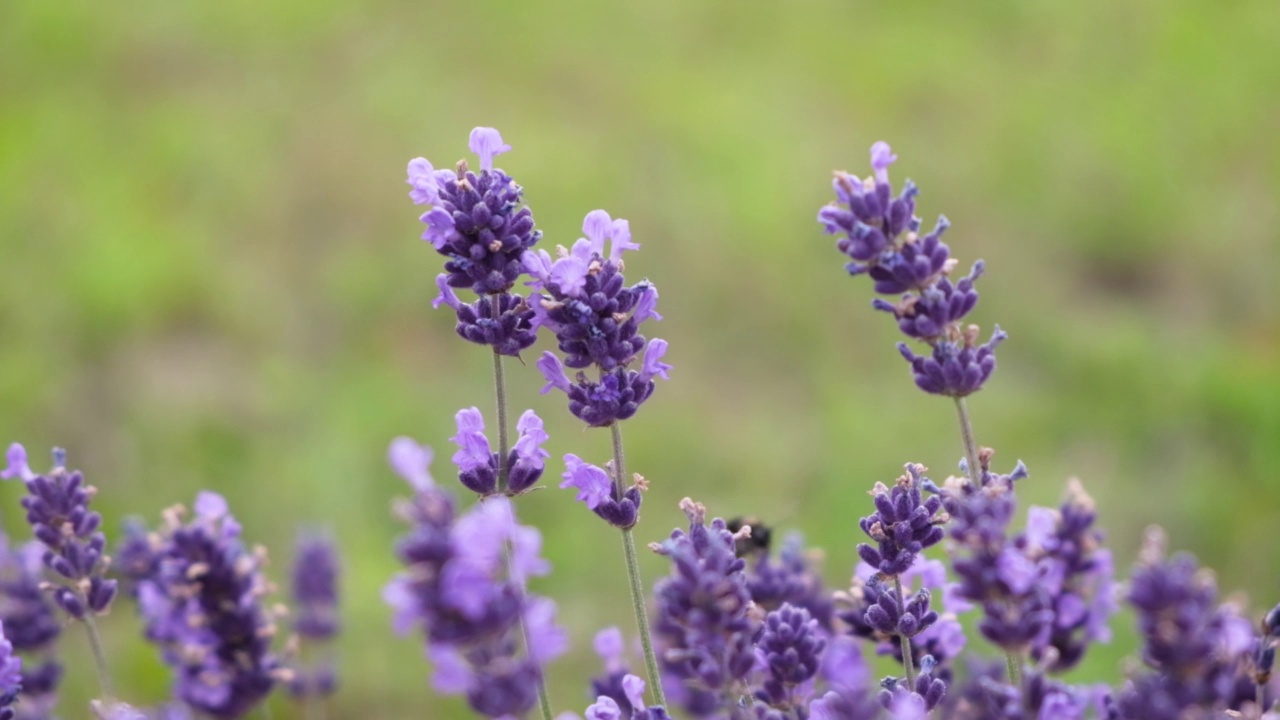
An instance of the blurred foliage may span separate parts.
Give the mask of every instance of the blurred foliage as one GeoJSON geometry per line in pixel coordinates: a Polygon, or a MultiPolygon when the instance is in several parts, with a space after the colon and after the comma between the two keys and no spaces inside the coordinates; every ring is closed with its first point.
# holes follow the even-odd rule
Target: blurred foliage
{"type": "MultiPolygon", "coordinates": [[[[955,224],[947,238],[962,261],[988,261],[976,322],[1009,330],[996,377],[972,403],[980,443],[997,448],[1002,469],[1021,456],[1034,473],[1021,494],[1026,503],[1054,503],[1073,474],[1094,494],[1123,568],[1150,522],[1217,569],[1223,586],[1251,592],[1255,611],[1280,597],[1274,548],[1280,454],[1280,293],[1275,282],[1280,178],[1280,11],[1274,2],[844,2],[446,3],[316,0],[100,3],[11,0],[0,4],[0,331],[0,435],[39,448],[62,444],[96,484],[110,526],[213,488],[228,495],[250,536],[272,547],[280,578],[300,523],[334,527],[346,553],[344,683],[334,716],[438,717],[459,711],[430,695],[418,640],[392,638],[378,592],[395,569],[388,504],[402,489],[383,464],[388,438],[408,433],[445,451],[456,408],[493,405],[487,355],[453,336],[451,317],[428,306],[440,260],[424,242],[402,178],[406,159],[421,154],[444,166],[464,155],[471,126],[494,125],[516,149],[500,163],[522,183],[549,245],[572,243],[585,212],[599,206],[628,219],[643,250],[627,263],[661,287],[674,376],[626,429],[629,465],[653,483],[639,536],[655,541],[680,521],[676,501],[693,495],[721,514],[758,513],[826,548],[831,583],[846,582],[869,487],[913,459],[945,476],[961,454],[950,403],[915,391],[897,351],[894,323],[869,309],[869,286],[844,276],[841,258],[814,220],[836,167],[864,174],[869,144],[887,138],[902,158],[892,173],[920,183],[922,216],[945,212],[955,224]]],[[[556,708],[582,710],[591,634],[606,623],[631,627],[615,533],[553,488],[520,500],[524,518],[544,529],[555,573],[536,588],[557,598],[576,650],[551,671],[556,708]]],[[[552,451],[605,460],[608,437],[581,429],[532,369],[512,368],[512,402],[547,417],[552,451]]],[[[150,701],[164,696],[167,680],[124,603],[106,627],[125,697],[150,701]]],[[[1124,627],[1078,676],[1114,677],[1134,642],[1124,627]]],[[[93,691],[80,635],[71,635],[70,718],[93,691]]],[[[3,486],[5,528],[18,528],[17,486],[3,486]]],[[[664,572],[658,558],[645,558],[650,580],[664,572]]]]}

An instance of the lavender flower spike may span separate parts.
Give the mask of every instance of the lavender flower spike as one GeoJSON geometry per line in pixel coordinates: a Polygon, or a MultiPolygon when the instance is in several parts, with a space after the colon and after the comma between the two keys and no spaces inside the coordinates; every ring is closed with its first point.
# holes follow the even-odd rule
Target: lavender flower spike
{"type": "MultiPolygon", "coordinates": [[[[54,468],[46,475],[36,475],[26,481],[28,495],[21,500],[28,520],[36,537],[46,548],[42,562],[62,579],[64,583],[53,592],[54,602],[73,618],[80,619],[105,612],[116,595],[118,581],[105,578],[108,561],[105,555],[106,537],[99,530],[102,520],[101,515],[89,509],[89,503],[96,490],[85,484],[81,472],[69,472],[65,467],[65,451],[54,449],[54,468]]],[[[10,448],[11,457],[18,454],[10,448]]]]}
{"type": "Polygon", "coordinates": [[[459,448],[452,459],[459,470],[459,480],[465,487],[483,497],[504,493],[509,496],[519,495],[531,489],[542,476],[549,453],[542,448],[548,437],[541,419],[531,410],[524,412],[517,423],[518,439],[504,460],[493,450],[485,433],[484,419],[480,411],[474,407],[461,410],[456,415],[458,433],[451,439],[459,448]],[[505,490],[499,488],[499,462],[505,463],[507,479],[505,490]]]}
{"type": "Polygon", "coordinates": [[[940,526],[948,518],[937,495],[922,500],[921,486],[929,480],[923,476],[924,466],[910,463],[905,466],[906,470],[891,489],[878,482],[872,492],[877,512],[860,520],[863,531],[877,543],[876,548],[864,543],[857,547],[861,558],[885,576],[898,576],[913,565],[919,552],[941,541],[944,534],[940,526]]]}
{"type": "MultiPolygon", "coordinates": [[[[303,643],[304,652],[317,650],[330,643],[339,631],[338,604],[338,587],[339,567],[336,546],[332,537],[324,533],[310,532],[299,536],[292,572],[293,630],[303,643]]],[[[288,685],[292,695],[299,698],[328,696],[336,689],[336,673],[329,659],[314,660],[306,667],[294,667],[294,676],[288,685]]]]}
{"type": "Polygon", "coordinates": [[[7,639],[3,622],[0,622],[0,720],[12,720],[15,715],[14,706],[22,683],[22,663],[20,658],[14,656],[12,643],[7,639]]]}

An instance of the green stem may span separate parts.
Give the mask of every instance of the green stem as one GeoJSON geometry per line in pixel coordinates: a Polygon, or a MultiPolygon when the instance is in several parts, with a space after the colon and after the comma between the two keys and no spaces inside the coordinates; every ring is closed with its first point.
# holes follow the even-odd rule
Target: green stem
{"type": "MultiPolygon", "coordinates": [[[[498,488],[499,492],[506,492],[508,484],[508,419],[505,375],[502,358],[495,348],[493,353],[495,394],[497,410],[499,469],[498,488]]],[[[537,685],[540,714],[544,720],[553,720],[553,713],[543,669],[540,666],[537,685]]],[[[520,629],[526,652],[530,652],[529,634],[524,615],[522,612],[519,621],[520,629]]],[[[493,315],[496,319],[500,313],[500,298],[495,294],[492,298],[493,315]]],[[[511,550],[509,544],[504,546],[504,552],[509,574],[512,561],[511,550]]],[[[521,585],[519,590],[523,604],[526,589],[521,585]]]]}
{"type": "MultiPolygon", "coordinates": [[[[665,707],[666,702],[652,640],[645,600],[645,596],[632,529],[626,527],[622,532],[624,550],[632,602],[642,646],[649,681],[648,685],[653,703],[665,707]]],[[[614,456],[614,473],[619,499],[625,490],[625,467],[620,424],[616,421],[611,425],[614,456]]]]}
{"type": "Polygon", "coordinates": [[[83,621],[90,645],[95,666],[99,679],[104,701],[113,701],[115,696],[102,641],[91,610],[85,614],[83,621]]]}
{"type": "MultiPolygon", "coordinates": [[[[916,675],[910,639],[905,635],[899,634],[904,667],[907,683],[907,689],[911,692],[915,692],[916,675]]],[[[894,575],[894,587],[898,596],[899,615],[905,614],[906,600],[904,596],[900,576],[894,575]]]]}
{"type": "Polygon", "coordinates": [[[963,397],[956,397],[955,402],[957,410],[962,438],[965,448],[966,459],[969,466],[969,478],[976,484],[980,484],[982,480],[979,462],[979,455],[966,403],[963,397]]]}
{"type": "Polygon", "coordinates": [[[1020,688],[1022,679],[1021,666],[1021,662],[1019,656],[1012,651],[1006,651],[1006,666],[1009,678],[1010,685],[1020,688]]]}

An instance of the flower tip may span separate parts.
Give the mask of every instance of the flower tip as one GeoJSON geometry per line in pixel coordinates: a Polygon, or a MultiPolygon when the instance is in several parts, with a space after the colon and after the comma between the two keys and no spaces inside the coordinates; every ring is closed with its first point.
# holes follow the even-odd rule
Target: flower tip
{"type": "Polygon", "coordinates": [[[605,241],[610,235],[613,222],[609,214],[604,209],[597,209],[589,212],[585,217],[583,224],[583,233],[590,242],[591,250],[602,255],[605,241]]]}
{"type": "Polygon", "coordinates": [[[476,127],[471,131],[469,139],[469,148],[480,158],[482,171],[493,170],[493,159],[498,155],[508,152],[512,149],[510,145],[503,143],[501,135],[496,129],[489,127],[476,127]]]}
{"type": "Polygon", "coordinates": [[[871,146],[870,153],[872,167],[877,170],[882,170],[886,168],[897,160],[897,156],[892,153],[891,146],[885,141],[877,141],[871,146]]]}
{"type": "Polygon", "coordinates": [[[223,496],[211,491],[202,491],[197,495],[194,505],[195,514],[202,519],[210,521],[215,521],[227,515],[229,510],[227,502],[223,496]]]}
{"type": "Polygon", "coordinates": [[[393,471],[407,481],[411,486],[420,491],[431,487],[434,483],[429,471],[429,466],[433,457],[433,451],[429,447],[421,445],[409,437],[401,436],[392,440],[388,449],[388,462],[393,471]]]}
{"type": "Polygon", "coordinates": [[[0,479],[10,479],[17,478],[25,481],[33,478],[34,474],[31,470],[28,463],[27,452],[22,444],[14,442],[9,447],[6,453],[6,468],[0,472],[0,479]]]}

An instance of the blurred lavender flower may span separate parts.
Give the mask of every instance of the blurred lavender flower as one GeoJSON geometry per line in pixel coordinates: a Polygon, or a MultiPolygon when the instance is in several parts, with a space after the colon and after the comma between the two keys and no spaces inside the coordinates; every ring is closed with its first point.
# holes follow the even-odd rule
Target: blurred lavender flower
{"type": "Polygon", "coordinates": [[[20,705],[24,719],[50,717],[57,700],[57,692],[63,673],[63,666],[57,659],[56,642],[62,630],[55,608],[42,588],[41,577],[43,546],[34,540],[13,550],[0,541],[0,620],[4,625],[7,638],[14,650],[25,655],[26,664],[20,696],[20,705]]]}
{"type": "Polygon", "coordinates": [[[54,449],[54,468],[45,475],[34,475],[29,469],[24,448],[15,442],[8,451],[9,466],[5,477],[24,477],[28,494],[22,501],[28,523],[46,550],[42,558],[45,565],[63,580],[52,594],[54,602],[73,618],[80,619],[106,612],[116,594],[118,581],[103,577],[108,564],[104,555],[106,542],[104,534],[99,531],[102,516],[88,508],[96,489],[85,484],[80,471],[70,472],[65,468],[65,451],[54,449]]]}
{"type": "Polygon", "coordinates": [[[416,489],[415,498],[398,505],[398,513],[412,528],[397,545],[397,555],[407,568],[386,587],[383,598],[395,609],[395,628],[403,634],[418,626],[428,639],[428,656],[435,666],[434,687],[444,694],[465,694],[472,709],[487,717],[520,716],[535,704],[543,666],[566,649],[568,639],[556,624],[554,602],[525,593],[527,577],[546,574],[550,566],[540,557],[541,537],[536,529],[517,524],[511,503],[504,497],[489,498],[462,516],[456,516],[451,497],[431,482],[427,467],[431,452],[402,437],[393,442],[390,457],[392,467],[416,489]],[[526,647],[519,653],[521,619],[524,623],[526,647]],[[509,549],[510,563],[504,560],[509,549]]]}
{"type": "Polygon", "coordinates": [[[632,241],[627,220],[613,220],[604,210],[595,210],[587,215],[582,228],[586,237],[578,240],[571,250],[562,250],[555,262],[546,251],[526,253],[524,263],[541,293],[529,297],[538,315],[535,323],[554,332],[564,361],[548,351],[535,363],[548,381],[542,392],[557,388],[568,394],[571,412],[592,427],[604,427],[631,417],[654,390],[654,377],[666,378],[671,366],[662,361],[668,344],[659,338],[647,342],[638,327],[648,319],[662,320],[656,311],[657,289],[646,280],[626,288],[621,253],[640,247],[632,241]],[[627,367],[643,349],[644,355],[639,371],[627,367]],[[595,366],[599,373],[597,380],[589,379],[582,370],[595,366]],[[565,373],[565,366],[579,371],[572,381],[565,373]],[[611,242],[610,254],[605,255],[606,240],[611,242]]]}
{"type": "Polygon", "coordinates": [[[942,500],[936,495],[922,500],[921,489],[929,480],[923,476],[924,466],[908,463],[904,474],[899,477],[892,489],[878,482],[872,491],[876,512],[860,520],[862,530],[877,543],[877,548],[863,543],[857,547],[861,558],[885,576],[897,576],[911,567],[922,550],[941,541],[944,534],[940,526],[947,521],[947,514],[942,512],[942,500]]]}
{"type": "MultiPolygon", "coordinates": [[[[312,532],[298,536],[292,575],[293,629],[301,641],[303,653],[313,655],[332,640],[339,632],[338,601],[339,560],[334,539],[328,534],[312,532]]],[[[290,692],[295,698],[326,697],[336,690],[337,677],[331,659],[323,658],[293,667],[293,676],[289,683],[290,692]]]]}
{"type": "Polygon", "coordinates": [[[746,691],[745,683],[755,664],[754,641],[762,625],[751,613],[751,597],[746,583],[745,562],[735,554],[735,537],[718,517],[708,525],[705,508],[687,498],[680,503],[690,523],[688,532],[675,530],[667,541],[650,547],[671,561],[672,573],[653,588],[658,610],[654,633],[661,645],[659,655],[665,673],[685,690],[683,704],[687,713],[695,717],[715,716],[736,705],[746,691]]]}
{"type": "Polygon", "coordinates": [[[977,392],[995,370],[994,350],[1007,336],[997,327],[989,341],[979,345],[977,326],[963,326],[963,319],[976,305],[979,297],[974,284],[985,268],[979,260],[967,276],[954,282],[949,277],[957,264],[941,239],[950,223],[942,216],[930,233],[920,237],[921,222],[914,214],[918,188],[908,179],[898,197],[893,197],[887,169],[897,158],[885,142],[876,142],[870,151],[874,175],[863,180],[844,172],[837,172],[833,184],[837,199],[819,212],[818,219],[828,234],[840,236],[836,247],[851,260],[845,267],[853,275],[868,274],[877,293],[902,296],[895,304],[877,297],[872,307],[893,314],[901,331],[910,338],[927,343],[931,352],[922,356],[913,352],[906,343],[898,343],[899,350],[910,364],[917,386],[928,393],[961,397],[977,392]]]}
{"type": "Polygon", "coordinates": [[[262,601],[270,588],[261,570],[265,555],[261,549],[247,550],[241,542],[241,526],[230,513],[225,499],[209,491],[198,494],[191,521],[182,523],[183,510],[177,507],[165,513],[156,575],[140,584],[138,591],[140,608],[146,622],[148,639],[160,646],[163,658],[176,674],[174,695],[198,711],[217,718],[241,718],[268,696],[277,681],[288,677],[270,648],[276,628],[262,601]]]}
{"type": "Polygon", "coordinates": [[[669,720],[670,716],[662,706],[645,706],[644,699],[646,684],[644,680],[634,675],[625,675],[621,682],[624,694],[624,702],[620,703],[610,696],[601,695],[585,712],[586,720],[669,720]]]}
{"type": "Polygon", "coordinates": [[[128,596],[136,599],[139,583],[152,578],[158,569],[159,563],[158,549],[160,541],[159,537],[148,530],[140,518],[128,518],[122,528],[122,537],[116,548],[113,558],[112,569],[123,580],[125,592],[128,596]]]}
{"type": "Polygon", "coordinates": [[[1036,671],[1028,672],[1018,686],[1008,685],[1003,679],[1004,669],[1001,662],[977,665],[977,669],[945,702],[942,716],[954,720],[1084,720],[1091,711],[1098,720],[1119,719],[1108,710],[1112,705],[1109,689],[1103,687],[1071,686],[1048,679],[1043,673],[1036,671]]]}
{"type": "MultiPolygon", "coordinates": [[[[753,602],[765,611],[776,610],[786,604],[805,608],[823,629],[831,631],[833,612],[831,593],[825,585],[818,566],[818,554],[805,551],[803,536],[793,532],[785,538],[777,555],[766,549],[752,561],[748,558],[747,583],[753,602]]],[[[756,534],[757,528],[752,525],[752,535],[756,534]]]]}
{"type": "Polygon", "coordinates": [[[564,459],[566,468],[560,488],[573,488],[577,490],[577,500],[581,501],[598,516],[613,526],[623,529],[632,528],[639,520],[638,512],[642,501],[642,494],[648,487],[642,476],[635,475],[632,485],[621,491],[623,484],[612,480],[613,464],[609,464],[608,471],[584,461],[574,454],[565,454],[564,459]]]}
{"type": "Polygon", "coordinates": [[[523,189],[502,170],[493,168],[494,157],[511,150],[494,128],[477,127],[471,131],[469,148],[480,157],[480,173],[470,171],[465,161],[459,162],[456,171],[437,170],[425,158],[416,158],[408,163],[409,196],[417,204],[430,204],[433,208],[420,217],[427,226],[423,236],[447,261],[437,283],[440,293],[433,305],[447,304],[457,315],[457,333],[468,341],[493,347],[496,353],[515,357],[535,341],[534,311],[524,297],[510,291],[524,270],[521,257],[539,241],[542,232],[535,230],[531,209],[522,205],[523,189]],[[475,303],[462,303],[453,290],[467,287],[481,296],[475,303]]]}
{"type": "Polygon", "coordinates": [[[596,697],[609,697],[618,706],[623,718],[629,718],[633,710],[623,685],[623,680],[630,675],[628,664],[625,659],[626,651],[624,638],[620,629],[616,627],[609,627],[598,632],[593,641],[593,649],[603,662],[603,673],[591,679],[591,696],[596,697]]]}
{"type": "Polygon", "coordinates": [[[21,672],[23,661],[14,655],[14,645],[7,639],[4,622],[0,622],[0,720],[12,720],[16,714],[13,707],[16,703],[23,679],[21,672]]]}
{"type": "MultiPolygon", "coordinates": [[[[483,416],[476,407],[461,410],[456,414],[457,434],[451,439],[459,448],[452,458],[459,471],[459,479],[465,487],[484,497],[499,493],[499,456],[492,449],[486,434],[483,416]]],[[[507,476],[506,494],[512,496],[521,494],[531,489],[541,477],[545,468],[545,460],[550,454],[541,447],[548,437],[541,419],[531,410],[526,410],[517,422],[518,439],[505,460],[507,476]]]]}
{"type": "Polygon", "coordinates": [[[1127,599],[1137,612],[1139,629],[1144,641],[1142,659],[1151,671],[1134,678],[1117,698],[1121,715],[1128,720],[1199,716],[1212,712],[1241,709],[1243,704],[1254,699],[1254,682],[1247,674],[1248,656],[1257,643],[1252,626],[1230,605],[1217,603],[1217,588],[1210,573],[1200,571],[1193,557],[1183,554],[1165,560],[1163,532],[1153,528],[1146,538],[1140,564],[1131,577],[1127,599]]]}
{"type": "Polygon", "coordinates": [[[882,682],[882,689],[879,694],[880,702],[894,720],[924,720],[933,709],[938,706],[946,695],[947,687],[945,682],[933,676],[933,672],[936,665],[931,657],[927,656],[921,662],[920,673],[910,685],[905,679],[887,678],[882,682]]]}

